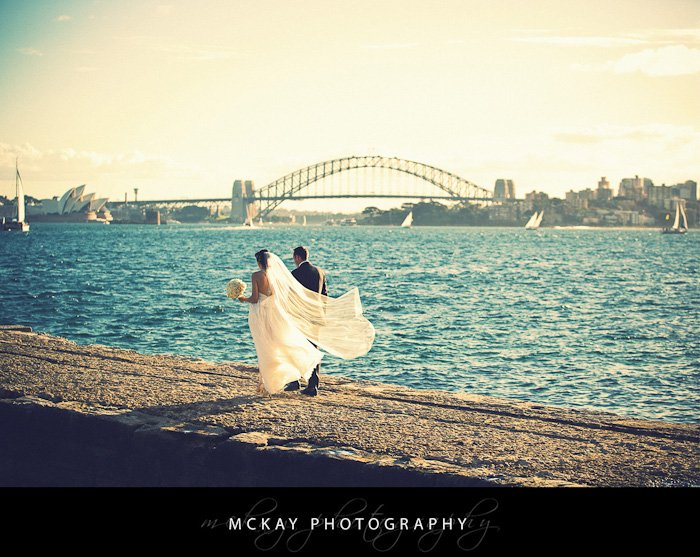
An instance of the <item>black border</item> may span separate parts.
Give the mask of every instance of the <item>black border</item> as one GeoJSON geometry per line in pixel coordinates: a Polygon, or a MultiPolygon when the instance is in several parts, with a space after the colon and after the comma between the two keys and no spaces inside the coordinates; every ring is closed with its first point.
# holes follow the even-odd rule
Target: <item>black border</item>
{"type": "Polygon", "coordinates": [[[133,541],[158,547],[178,547],[185,542],[193,542],[200,548],[218,546],[237,555],[317,554],[332,551],[356,551],[364,555],[462,555],[528,551],[570,553],[617,550],[674,551],[696,546],[694,504],[698,491],[693,488],[40,488],[1,488],[3,515],[2,530],[16,539],[31,539],[33,545],[48,542],[54,549],[60,540],[100,539],[100,549],[133,541]],[[330,518],[343,510],[345,516],[364,517],[365,521],[378,511],[398,523],[398,519],[466,517],[471,510],[471,528],[446,530],[436,539],[438,533],[411,529],[373,540],[381,531],[355,528],[347,531],[316,529],[309,537],[308,526],[312,517],[330,518]],[[246,513],[297,519],[296,529],[268,533],[228,530],[229,517],[245,517],[246,513]],[[470,551],[460,550],[456,540],[466,533],[461,544],[470,551]]]}

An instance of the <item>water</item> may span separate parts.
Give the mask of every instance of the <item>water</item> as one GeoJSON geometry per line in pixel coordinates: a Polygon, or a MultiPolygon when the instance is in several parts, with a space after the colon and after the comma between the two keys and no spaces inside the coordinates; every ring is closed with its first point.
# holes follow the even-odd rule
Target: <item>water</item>
{"type": "Polygon", "coordinates": [[[219,361],[257,361],[247,325],[247,305],[228,300],[223,293],[225,283],[236,276],[248,282],[255,267],[253,253],[266,246],[291,264],[291,249],[300,244],[310,246],[311,260],[326,269],[331,296],[359,285],[366,314],[377,330],[376,342],[368,356],[348,362],[326,355],[322,372],[412,386],[516,398],[557,406],[603,410],[635,417],[699,423],[700,345],[698,341],[700,298],[700,233],[669,237],[654,230],[539,230],[472,228],[297,227],[246,229],[216,225],[145,226],[36,224],[29,234],[3,233],[0,237],[0,322],[23,324],[85,344],[96,343],[129,348],[148,353],[172,353],[219,361]]]}

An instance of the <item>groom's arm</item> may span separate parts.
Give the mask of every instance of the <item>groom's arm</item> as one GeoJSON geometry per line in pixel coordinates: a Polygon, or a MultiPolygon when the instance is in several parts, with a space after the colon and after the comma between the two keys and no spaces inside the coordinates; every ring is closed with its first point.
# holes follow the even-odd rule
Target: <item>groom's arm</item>
{"type": "Polygon", "coordinates": [[[259,296],[259,289],[255,272],[251,277],[252,293],[250,297],[239,296],[238,300],[242,302],[247,302],[253,304],[258,302],[259,296]]]}
{"type": "Polygon", "coordinates": [[[322,282],[321,294],[325,296],[328,296],[327,289],[326,274],[323,270],[319,268],[318,270],[319,274],[319,278],[322,282]]]}

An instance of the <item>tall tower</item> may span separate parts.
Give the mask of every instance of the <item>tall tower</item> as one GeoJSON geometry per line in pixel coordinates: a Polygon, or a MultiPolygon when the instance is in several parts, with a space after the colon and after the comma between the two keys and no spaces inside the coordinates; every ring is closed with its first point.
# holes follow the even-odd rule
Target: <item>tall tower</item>
{"type": "Polygon", "coordinates": [[[596,196],[597,200],[602,201],[607,201],[612,199],[612,190],[610,182],[608,181],[606,177],[601,177],[601,179],[598,183],[598,186],[596,192],[596,196]]]}
{"type": "Polygon", "coordinates": [[[515,192],[515,188],[514,181],[509,179],[510,180],[506,180],[506,197],[509,199],[515,199],[516,195],[515,192]]]}
{"type": "Polygon", "coordinates": [[[501,179],[497,179],[495,183],[494,192],[494,199],[505,199],[505,180],[501,179]]]}
{"type": "Polygon", "coordinates": [[[494,192],[494,199],[515,199],[515,188],[513,180],[509,179],[497,179],[495,183],[494,192]]]}
{"type": "Polygon", "coordinates": [[[243,189],[243,184],[242,180],[235,180],[233,184],[231,206],[230,221],[240,223],[244,222],[246,218],[245,201],[243,189]]]}
{"type": "Polygon", "coordinates": [[[230,221],[238,223],[244,223],[246,219],[254,217],[257,213],[257,208],[253,202],[255,189],[253,180],[235,180],[233,184],[232,193],[230,221]]]}

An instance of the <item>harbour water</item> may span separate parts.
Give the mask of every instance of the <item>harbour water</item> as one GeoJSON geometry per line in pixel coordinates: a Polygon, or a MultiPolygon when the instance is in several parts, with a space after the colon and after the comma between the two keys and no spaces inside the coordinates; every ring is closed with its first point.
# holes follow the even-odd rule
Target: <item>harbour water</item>
{"type": "Polygon", "coordinates": [[[366,314],[377,330],[375,345],[367,356],[348,362],[326,355],[321,372],[404,385],[421,389],[439,389],[514,398],[557,406],[603,410],[634,417],[698,423],[700,394],[700,234],[693,231],[683,236],[664,236],[656,230],[593,230],[481,228],[277,227],[250,229],[222,225],[132,226],[36,223],[29,234],[5,233],[0,237],[0,324],[24,324],[83,344],[98,343],[150,353],[172,353],[217,361],[257,362],[247,323],[248,306],[225,298],[224,287],[229,278],[241,278],[248,283],[256,265],[253,254],[264,246],[292,265],[291,249],[300,244],[310,247],[312,261],[326,270],[330,295],[339,295],[355,285],[359,288],[366,314]]]}

